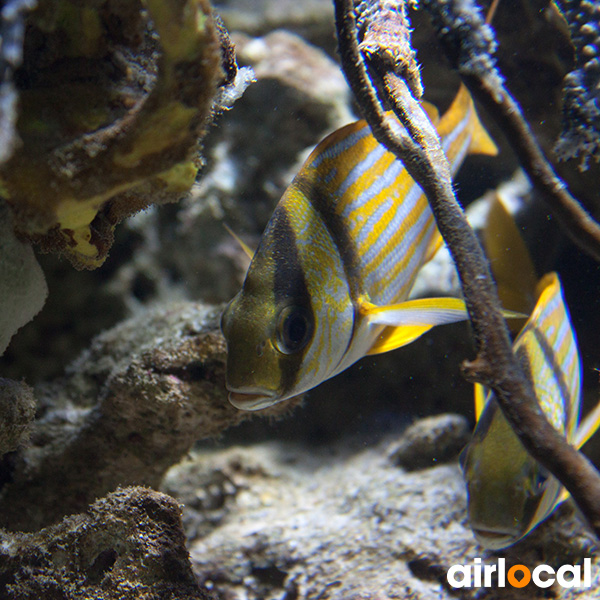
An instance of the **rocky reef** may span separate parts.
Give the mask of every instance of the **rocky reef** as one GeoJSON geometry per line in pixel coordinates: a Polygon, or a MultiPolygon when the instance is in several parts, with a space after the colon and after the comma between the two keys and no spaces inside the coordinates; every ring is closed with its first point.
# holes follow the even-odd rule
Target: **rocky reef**
{"type": "MultiPolygon", "coordinates": [[[[337,63],[331,0],[224,0],[212,6],[205,0],[121,1],[11,0],[2,9],[0,65],[0,346],[6,347],[0,366],[0,598],[229,600],[395,598],[427,599],[592,598],[600,592],[598,544],[569,501],[517,545],[497,553],[478,547],[467,522],[465,488],[457,458],[473,425],[472,387],[460,377],[460,363],[473,355],[467,324],[456,324],[436,329],[406,349],[365,359],[308,394],[257,413],[241,412],[228,403],[224,380],[226,347],[218,326],[223,305],[239,290],[249,259],[223,227],[226,223],[253,249],[275,205],[308,153],[327,133],[355,118],[351,95],[337,63]],[[509,564],[578,564],[592,556],[593,581],[590,589],[451,588],[445,576],[451,564],[471,564],[476,557],[491,565],[504,556],[509,564]]],[[[539,273],[559,270],[583,357],[584,411],[598,401],[599,272],[596,263],[569,242],[525,178],[502,133],[481,110],[482,120],[500,147],[499,157],[470,157],[456,180],[459,196],[477,229],[494,190],[512,204],[539,273]]],[[[572,44],[569,29],[552,3],[505,0],[494,17],[498,63],[548,157],[560,136],[573,142],[573,120],[564,123],[561,102],[565,86],[584,65],[585,43],[572,44]]],[[[444,111],[457,90],[458,79],[448,66],[424,12],[412,10],[413,41],[422,70],[425,97],[444,111]]],[[[568,187],[595,217],[600,216],[599,165],[587,145],[557,166],[568,187]],[[579,170],[586,151],[586,172],[579,170]]],[[[443,251],[421,272],[415,294],[457,294],[458,282],[448,254],[443,251]]],[[[600,444],[593,438],[585,450],[597,461],[600,444]]]]}

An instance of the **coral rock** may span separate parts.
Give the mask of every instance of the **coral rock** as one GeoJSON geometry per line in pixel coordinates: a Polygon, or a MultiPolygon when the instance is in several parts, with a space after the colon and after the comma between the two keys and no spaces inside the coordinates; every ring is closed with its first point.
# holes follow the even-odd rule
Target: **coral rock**
{"type": "Polygon", "coordinates": [[[195,148],[205,129],[218,83],[223,78],[220,41],[208,0],[146,2],[147,11],[137,0],[78,4],[65,0],[41,0],[37,9],[28,16],[22,66],[14,73],[20,108],[17,132],[22,143],[0,170],[1,189],[16,215],[16,231],[41,245],[42,250],[62,252],[78,268],[95,268],[103,262],[113,241],[113,228],[121,220],[153,203],[177,200],[193,183],[199,166],[195,148]]]}
{"type": "Polygon", "coordinates": [[[148,489],[136,487],[120,490],[94,503],[85,513],[64,519],[61,523],[34,534],[11,534],[0,531],[0,597],[4,600],[26,600],[59,598],[63,600],[135,600],[208,600],[213,597],[200,587],[192,573],[180,519],[180,506],[168,496],[148,489]]]}

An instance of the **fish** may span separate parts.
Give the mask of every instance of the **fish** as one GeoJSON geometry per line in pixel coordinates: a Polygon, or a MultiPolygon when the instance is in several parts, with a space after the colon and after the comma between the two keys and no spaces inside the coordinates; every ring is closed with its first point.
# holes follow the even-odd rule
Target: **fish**
{"type": "MultiPolygon", "coordinates": [[[[258,410],[310,390],[349,367],[365,355],[386,352],[410,343],[434,326],[468,318],[462,298],[407,299],[419,270],[436,252],[443,242],[424,193],[395,156],[376,141],[364,119],[334,131],[313,150],[278,203],[254,253],[241,290],[222,313],[221,326],[227,345],[226,383],[231,404],[242,410],[258,410]]],[[[454,176],[468,153],[496,155],[498,150],[480,122],[468,91],[462,85],[450,107],[440,119],[436,107],[423,103],[431,122],[435,125],[454,176]]],[[[392,113],[385,113],[392,128],[403,127],[392,113]]]]}
{"type": "MultiPolygon", "coordinates": [[[[549,516],[569,495],[559,482],[528,454],[502,412],[493,391],[475,384],[475,408],[476,426],[471,440],[461,454],[460,461],[468,494],[467,509],[469,524],[478,543],[485,548],[499,550],[515,544],[549,516]]],[[[578,450],[600,427],[600,402],[580,424],[579,419],[581,400],[581,368],[575,333],[572,326],[558,274],[552,271],[541,278],[533,292],[522,281],[531,282],[533,266],[525,261],[517,261],[520,265],[520,288],[513,288],[509,293],[522,311],[528,298],[538,298],[529,318],[513,343],[513,350],[521,365],[532,381],[538,403],[551,424],[578,450]]],[[[496,206],[494,212],[497,229],[499,221],[513,231],[508,238],[510,247],[520,246],[514,235],[519,233],[506,220],[511,218],[496,206]]],[[[508,290],[507,282],[511,278],[505,264],[498,269],[491,259],[492,270],[499,280],[499,289],[508,290]]]]}

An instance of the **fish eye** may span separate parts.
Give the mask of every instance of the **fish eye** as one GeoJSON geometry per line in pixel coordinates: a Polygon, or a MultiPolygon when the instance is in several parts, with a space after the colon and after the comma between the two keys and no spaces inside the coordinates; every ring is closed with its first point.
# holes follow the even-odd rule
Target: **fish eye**
{"type": "Polygon", "coordinates": [[[278,350],[285,354],[293,354],[303,349],[312,337],[313,329],[312,315],[305,308],[298,306],[287,306],[280,311],[277,321],[275,344],[278,350]]]}

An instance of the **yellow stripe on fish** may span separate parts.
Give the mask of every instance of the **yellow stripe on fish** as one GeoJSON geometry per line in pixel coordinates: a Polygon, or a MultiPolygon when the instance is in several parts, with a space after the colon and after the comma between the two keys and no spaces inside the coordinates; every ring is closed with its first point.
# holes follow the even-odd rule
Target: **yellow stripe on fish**
{"type": "MultiPolygon", "coordinates": [[[[239,408],[255,410],[307,391],[353,364],[366,354],[387,351],[408,343],[435,325],[466,319],[463,301],[443,298],[405,303],[419,269],[437,250],[442,242],[424,193],[393,154],[377,142],[365,121],[358,121],[333,132],[315,148],[277,205],[248,270],[242,290],[230,303],[222,316],[222,328],[228,345],[227,380],[230,401],[239,408]]],[[[439,121],[434,108],[427,107],[439,134],[454,175],[469,151],[493,155],[498,151],[479,122],[468,91],[462,86],[451,106],[439,121]]],[[[387,116],[394,128],[401,125],[391,113],[387,116]]]]}
{"type": "MultiPolygon", "coordinates": [[[[477,424],[471,441],[460,456],[468,493],[468,511],[470,525],[478,542],[487,548],[500,549],[513,544],[526,535],[549,515],[568,495],[556,479],[528,454],[500,409],[493,393],[477,384],[475,398],[477,424]]],[[[513,344],[513,350],[531,379],[539,405],[552,425],[577,447],[581,447],[600,426],[600,403],[580,425],[580,361],[575,337],[557,274],[551,273],[542,278],[537,287],[537,302],[530,317],[513,344]]],[[[503,208],[496,206],[493,210],[494,219],[493,228],[508,230],[510,235],[501,238],[515,240],[516,227],[503,208]]],[[[500,287],[508,289],[512,276],[503,266],[494,270],[500,287]]],[[[527,298],[536,295],[521,284],[519,294],[510,293],[521,310],[527,298]]],[[[531,283],[533,267],[528,256],[518,261],[523,277],[531,283]]],[[[493,269],[498,256],[492,248],[491,263],[493,269]]]]}

